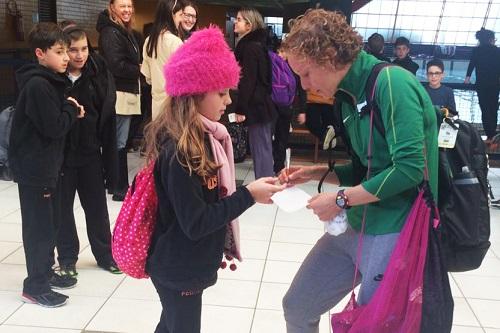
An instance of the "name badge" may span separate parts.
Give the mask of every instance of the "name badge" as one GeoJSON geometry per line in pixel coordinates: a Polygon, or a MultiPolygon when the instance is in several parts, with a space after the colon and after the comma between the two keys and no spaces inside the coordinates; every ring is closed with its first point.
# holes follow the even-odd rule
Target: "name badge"
{"type": "Polygon", "coordinates": [[[443,122],[440,127],[438,139],[438,146],[441,148],[454,148],[456,143],[458,132],[458,130],[459,124],[455,123],[456,129],[451,126],[447,123],[443,122]]]}

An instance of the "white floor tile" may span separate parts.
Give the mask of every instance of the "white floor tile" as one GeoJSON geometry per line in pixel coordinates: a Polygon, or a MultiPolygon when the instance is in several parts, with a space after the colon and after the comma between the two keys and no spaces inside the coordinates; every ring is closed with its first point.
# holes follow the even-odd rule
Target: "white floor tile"
{"type": "Polygon", "coordinates": [[[81,333],[81,330],[61,329],[45,327],[20,326],[8,325],[1,325],[0,328],[0,333],[81,333]]]}
{"type": "Polygon", "coordinates": [[[22,233],[21,224],[1,223],[0,224],[0,241],[13,242],[22,242],[22,233]]]}
{"type": "Polygon", "coordinates": [[[282,311],[282,300],[287,291],[289,287],[289,284],[271,283],[263,282],[260,289],[258,300],[257,309],[271,310],[275,310],[282,311]]]}
{"type": "Polygon", "coordinates": [[[218,274],[219,278],[224,279],[240,280],[255,281],[260,281],[262,277],[264,266],[265,260],[248,259],[244,259],[241,263],[236,260],[237,269],[234,271],[229,270],[229,262],[227,269],[218,269],[218,274]]]}
{"type": "Polygon", "coordinates": [[[479,327],[479,324],[473,312],[469,306],[464,298],[454,298],[454,309],[453,324],[455,325],[470,326],[474,326],[479,327]]]}
{"type": "Polygon", "coordinates": [[[8,215],[4,216],[5,217],[0,218],[0,223],[6,223],[17,224],[21,224],[22,222],[21,213],[20,209],[19,209],[12,212],[8,215]]]}
{"type": "Polygon", "coordinates": [[[7,318],[13,314],[16,310],[20,308],[23,304],[20,297],[20,293],[18,292],[0,291],[0,323],[4,322],[7,318]]]}
{"type": "Polygon", "coordinates": [[[11,181],[6,181],[0,180],[0,191],[3,191],[9,188],[13,187],[17,187],[17,185],[11,181]]]}
{"type": "Polygon", "coordinates": [[[223,306],[255,308],[257,301],[257,297],[259,290],[260,282],[254,281],[247,281],[229,280],[219,279],[219,281],[213,286],[206,289],[203,295],[203,304],[223,306]]]}
{"type": "Polygon", "coordinates": [[[78,277],[77,275],[78,282],[75,288],[62,291],[67,295],[101,297],[109,297],[114,292],[121,282],[125,279],[125,275],[115,275],[103,270],[78,269],[78,277]]]}
{"type": "Polygon", "coordinates": [[[499,313],[500,305],[500,301],[485,300],[475,299],[468,299],[469,302],[474,312],[478,318],[480,323],[483,327],[494,328],[500,329],[500,318],[499,313]]]}
{"type": "Polygon", "coordinates": [[[258,259],[265,260],[268,254],[269,242],[267,241],[250,240],[246,239],[241,239],[241,252],[244,259],[258,259]]]}
{"type": "Polygon", "coordinates": [[[58,308],[46,308],[33,304],[25,304],[10,317],[5,323],[9,325],[23,325],[73,329],[83,329],[87,324],[99,310],[106,300],[105,298],[95,297],[71,296],[66,305],[58,308]]]}
{"type": "Polygon", "coordinates": [[[0,266],[0,290],[5,291],[11,291],[18,292],[20,296],[22,289],[23,285],[23,281],[26,277],[27,273],[25,265],[15,265],[5,264],[1,263],[0,266]]]}
{"type": "Polygon", "coordinates": [[[490,328],[484,328],[484,332],[487,333],[500,333],[500,329],[490,328]]]}
{"type": "Polygon", "coordinates": [[[477,276],[465,275],[456,275],[455,278],[456,283],[463,293],[463,296],[470,298],[474,298],[496,300],[500,300],[500,288],[498,287],[500,284],[500,277],[477,276]]]}
{"type": "Polygon", "coordinates": [[[11,255],[22,246],[22,243],[16,242],[0,242],[0,262],[1,262],[9,256],[11,255]]]}
{"type": "Polygon", "coordinates": [[[302,262],[305,258],[311,249],[312,249],[313,245],[303,244],[289,243],[271,242],[268,257],[269,260],[279,261],[283,261],[302,262]]]}
{"type": "Polygon", "coordinates": [[[267,261],[262,282],[270,282],[290,284],[293,279],[300,266],[300,263],[293,262],[271,261],[267,261]]]}
{"type": "Polygon", "coordinates": [[[161,312],[161,303],[158,301],[115,299],[112,298],[107,301],[97,314],[85,328],[86,330],[91,331],[117,332],[124,333],[153,332],[159,320],[161,312]]]}
{"type": "Polygon", "coordinates": [[[19,198],[15,196],[1,194],[2,192],[1,193],[0,191],[0,195],[2,199],[0,205],[0,218],[2,218],[16,211],[20,208],[19,198]]]}
{"type": "Polygon", "coordinates": [[[138,279],[127,277],[125,279],[119,286],[112,296],[112,298],[120,298],[129,299],[146,300],[159,301],[159,296],[150,279],[138,279]]]}
{"type": "Polygon", "coordinates": [[[462,292],[459,288],[454,278],[450,272],[449,274],[449,278],[450,286],[453,298],[454,297],[458,297],[463,298],[464,296],[462,292]]]}
{"type": "Polygon", "coordinates": [[[463,326],[459,326],[456,325],[452,326],[452,330],[451,333],[482,333],[484,332],[482,328],[480,327],[463,326]]]}
{"type": "Polygon", "coordinates": [[[273,242],[295,243],[306,244],[315,244],[318,240],[324,233],[324,231],[319,229],[305,229],[299,228],[279,227],[275,227],[272,237],[273,242]]]}
{"type": "Polygon", "coordinates": [[[250,222],[241,222],[240,225],[240,235],[242,240],[249,240],[268,241],[271,239],[272,227],[270,226],[261,226],[255,225],[250,222]]]}
{"type": "MultiPolygon", "coordinates": [[[[284,317],[282,311],[270,310],[264,310],[258,309],[255,313],[255,317],[253,321],[251,333],[265,333],[269,332],[278,333],[286,333],[286,325],[284,317]]],[[[328,314],[326,314],[321,317],[319,331],[321,333],[330,333],[330,322],[328,314]]]]}
{"type": "Polygon", "coordinates": [[[251,323],[253,318],[254,310],[252,309],[233,307],[226,307],[207,305],[202,308],[202,316],[201,325],[203,333],[236,333],[234,332],[243,333],[250,332],[251,323]]]}

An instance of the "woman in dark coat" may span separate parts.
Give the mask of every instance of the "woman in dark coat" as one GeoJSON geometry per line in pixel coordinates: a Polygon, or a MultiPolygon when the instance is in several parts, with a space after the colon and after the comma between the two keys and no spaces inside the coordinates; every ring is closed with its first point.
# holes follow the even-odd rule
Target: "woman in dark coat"
{"type": "Polygon", "coordinates": [[[273,176],[272,131],[273,120],[276,112],[271,97],[271,65],[266,46],[267,32],[262,17],[258,11],[252,8],[243,8],[238,13],[234,29],[239,38],[235,51],[235,55],[242,69],[242,76],[238,88],[238,101],[236,106],[237,122],[244,121],[248,127],[250,148],[254,165],[255,178],[273,176]]]}
{"type": "Polygon", "coordinates": [[[113,201],[123,201],[128,187],[128,173],[126,145],[132,116],[141,114],[140,97],[140,74],[141,50],[132,30],[132,26],[134,10],[132,0],[110,0],[109,7],[99,14],[96,28],[100,35],[98,40],[100,53],[105,59],[114,78],[116,86],[116,109],[117,145],[119,157],[119,178],[116,188],[110,189],[113,193],[113,201]]]}
{"type": "Polygon", "coordinates": [[[476,80],[475,84],[482,115],[482,121],[488,142],[496,135],[497,121],[497,114],[499,106],[498,100],[500,88],[500,49],[495,46],[495,36],[493,31],[482,28],[481,30],[476,32],[476,38],[479,42],[479,46],[473,49],[466,76],[464,83],[469,84],[471,75],[474,69],[476,70],[476,80]]]}

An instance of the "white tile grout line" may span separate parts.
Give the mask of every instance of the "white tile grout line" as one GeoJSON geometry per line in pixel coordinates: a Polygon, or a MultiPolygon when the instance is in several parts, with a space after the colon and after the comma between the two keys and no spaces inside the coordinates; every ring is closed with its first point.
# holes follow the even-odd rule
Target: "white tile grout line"
{"type": "Polygon", "coordinates": [[[259,283],[259,287],[257,292],[257,296],[255,304],[253,311],[252,319],[250,328],[249,333],[251,333],[253,328],[254,322],[255,317],[257,309],[260,293],[262,287],[263,281],[264,276],[268,260],[268,257],[272,240],[273,233],[275,228],[276,220],[278,213],[278,209],[280,209],[276,207],[273,226],[271,232],[266,253],[266,258],[265,256],[264,264],[261,276],[259,283]]]}

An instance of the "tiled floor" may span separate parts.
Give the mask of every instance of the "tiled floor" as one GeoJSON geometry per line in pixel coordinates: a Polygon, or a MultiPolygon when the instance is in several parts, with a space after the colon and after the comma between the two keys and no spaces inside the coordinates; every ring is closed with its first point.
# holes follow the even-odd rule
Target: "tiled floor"
{"type": "MultiPolygon", "coordinates": [[[[77,287],[67,291],[71,298],[66,306],[55,309],[47,309],[34,305],[23,304],[20,300],[22,281],[25,276],[24,255],[21,239],[21,223],[17,190],[17,186],[10,182],[0,182],[0,333],[26,333],[129,332],[137,333],[152,332],[158,320],[161,309],[157,295],[149,280],[136,280],[128,277],[111,275],[97,268],[88,245],[83,212],[77,200],[75,204],[75,212],[81,244],[81,254],[77,267],[80,273],[77,287]]],[[[202,333],[284,333],[285,328],[281,305],[281,300],[301,262],[323,232],[322,224],[306,209],[294,214],[283,213],[273,205],[255,205],[240,218],[244,260],[235,272],[225,270],[220,272],[219,283],[205,291],[202,324],[202,333]]],[[[481,268],[475,271],[451,275],[452,290],[455,298],[454,333],[500,332],[500,210],[492,210],[491,236],[492,246],[481,268]]],[[[250,163],[237,164],[237,178],[248,182],[254,178],[250,163]]],[[[490,178],[495,194],[500,197],[500,169],[491,169],[490,178]]],[[[115,220],[120,208],[120,204],[108,200],[111,219],[115,220]]],[[[135,173],[141,161],[134,154],[130,154],[131,174],[135,173]]],[[[328,314],[322,317],[320,332],[330,332],[328,314]]],[[[316,191],[314,184],[301,187],[312,194],[316,191]]],[[[346,302],[342,302],[334,311],[341,309],[346,302]]]]}

